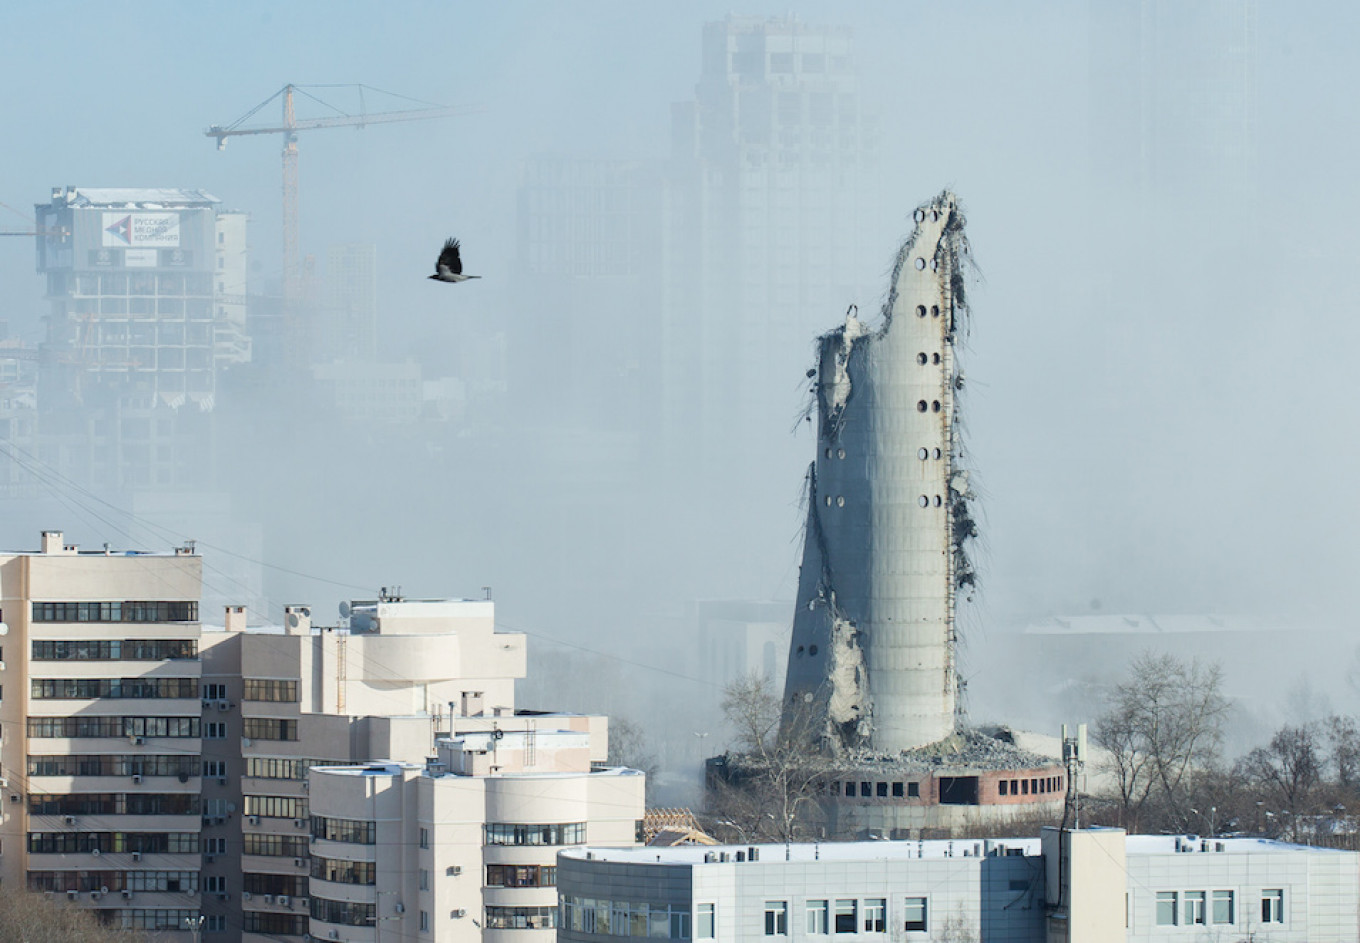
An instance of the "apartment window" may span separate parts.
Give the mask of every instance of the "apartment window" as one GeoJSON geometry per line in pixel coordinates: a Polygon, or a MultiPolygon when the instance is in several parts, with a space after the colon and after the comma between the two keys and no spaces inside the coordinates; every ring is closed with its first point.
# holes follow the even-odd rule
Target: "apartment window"
{"type": "Polygon", "coordinates": [[[715,903],[701,903],[696,906],[695,937],[701,939],[713,939],[715,935],[715,903]]]}
{"type": "Polygon", "coordinates": [[[764,907],[764,924],[766,936],[788,936],[788,903],[784,901],[766,901],[764,907]]]}
{"type": "Polygon", "coordinates": [[[371,886],[376,884],[376,866],[375,862],[355,861],[317,856],[310,859],[310,875],[315,879],[336,883],[371,886]]]}
{"type": "Polygon", "coordinates": [[[1207,922],[1206,901],[1206,895],[1204,891],[1185,891],[1184,896],[1184,922],[1186,926],[1203,925],[1207,922]]]}
{"type": "Polygon", "coordinates": [[[202,764],[202,775],[205,777],[222,777],[226,776],[226,762],[219,760],[209,761],[205,760],[202,764]]]}
{"type": "Polygon", "coordinates": [[[828,933],[828,901],[824,899],[818,900],[807,900],[806,905],[806,932],[810,935],[824,935],[828,933]]]}
{"type": "Polygon", "coordinates": [[[901,782],[894,782],[892,785],[892,796],[895,798],[902,798],[904,795],[904,784],[901,782]]]}
{"type": "Polygon", "coordinates": [[[920,794],[920,786],[919,782],[909,782],[907,785],[907,797],[912,798],[919,798],[920,794]]]}
{"type": "Polygon", "coordinates": [[[203,853],[209,855],[221,855],[226,854],[226,838],[203,838],[203,853]]]}
{"type": "Polygon", "coordinates": [[[419,869],[419,890],[426,891],[430,890],[430,872],[426,869],[419,869]]]}
{"type": "Polygon", "coordinates": [[[422,932],[429,932],[430,926],[429,913],[423,910],[419,912],[419,930],[422,932]]]}
{"type": "Polygon", "coordinates": [[[586,841],[586,824],[582,823],[540,824],[491,823],[485,824],[485,843],[489,845],[518,845],[547,846],[581,844],[586,841]]]}
{"type": "Polygon", "coordinates": [[[306,896],[308,885],[307,879],[299,875],[256,873],[244,873],[242,890],[255,894],[265,895],[306,896]]]}
{"type": "Polygon", "coordinates": [[[1178,894],[1174,891],[1161,891],[1156,893],[1156,926],[1178,926],[1178,894]]]}
{"type": "Polygon", "coordinates": [[[209,893],[218,893],[226,891],[226,879],[224,875],[204,875],[201,880],[201,885],[204,892],[209,893]]]}
{"type": "Polygon", "coordinates": [[[886,899],[878,898],[871,898],[864,901],[863,916],[863,930],[867,933],[886,933],[886,899]]]}
{"type": "Polygon", "coordinates": [[[245,718],[243,722],[242,736],[253,739],[284,741],[298,741],[298,721],[294,719],[266,718],[245,718]]]}
{"type": "Polygon", "coordinates": [[[420,827],[418,837],[419,847],[423,849],[430,849],[430,837],[428,828],[420,827]]]}
{"type": "Polygon", "coordinates": [[[299,701],[297,680],[247,679],[244,682],[243,701],[295,702],[299,701]]]}
{"type": "Polygon", "coordinates": [[[871,797],[871,783],[867,782],[860,782],[860,797],[871,797]]]}
{"type": "Polygon", "coordinates": [[[208,700],[226,700],[228,696],[226,683],[206,683],[203,685],[202,698],[208,700]]]}
{"type": "Polygon", "coordinates": [[[77,660],[153,660],[198,659],[197,641],[188,639],[150,639],[106,640],[34,640],[31,644],[32,659],[36,661],[77,660]]]}
{"type": "MultiPolygon", "coordinates": [[[[309,924],[308,916],[282,913],[273,913],[257,911],[246,911],[242,916],[242,928],[245,933],[263,934],[275,938],[282,936],[301,936],[307,933],[309,924]]],[[[225,915],[218,915],[223,924],[225,929],[225,915]]]]}
{"type": "Polygon", "coordinates": [[[927,897],[907,897],[904,904],[905,930],[910,931],[924,931],[928,930],[927,909],[927,897]]]}
{"type": "Polygon", "coordinates": [[[359,927],[372,927],[376,918],[376,905],[371,903],[338,901],[312,896],[310,900],[310,914],[313,919],[328,923],[359,927]]]}
{"type": "Polygon", "coordinates": [[[243,797],[244,814],[253,815],[272,818],[301,819],[307,818],[309,814],[308,802],[305,798],[276,796],[256,796],[248,795],[243,797]]]}
{"type": "Polygon", "coordinates": [[[834,928],[836,934],[855,934],[858,930],[857,922],[858,908],[857,901],[853,899],[837,899],[835,903],[835,917],[834,928]]]}
{"type": "Polygon", "coordinates": [[[846,797],[851,797],[855,796],[855,783],[851,782],[846,782],[844,785],[844,792],[846,797]]]}
{"type": "Polygon", "coordinates": [[[313,838],[322,840],[371,845],[376,843],[376,823],[372,821],[331,818],[323,816],[313,816],[311,834],[313,838]]]}
{"type": "MultiPolygon", "coordinates": [[[[226,932],[226,914],[204,915],[204,923],[203,928],[205,932],[226,932]]],[[[182,929],[184,924],[182,923],[172,929],[182,929]]],[[[292,927],[288,932],[297,932],[297,927],[292,927]]],[[[261,918],[266,915],[260,914],[261,918]]],[[[192,919],[192,913],[189,919],[192,919]]]]}
{"type": "Polygon", "coordinates": [[[1261,908],[1261,923],[1284,924],[1284,889],[1268,889],[1262,891],[1261,908]]]}
{"type": "Polygon", "coordinates": [[[1235,893],[1231,890],[1214,890],[1212,894],[1212,919],[1214,924],[1225,924],[1230,925],[1235,923],[1235,893]]]}
{"type": "Polygon", "coordinates": [[[32,602],[32,622],[141,622],[146,623],[183,621],[195,623],[198,619],[198,603],[194,601],[123,601],[119,602],[32,602]]]}
{"type": "Polygon", "coordinates": [[[225,722],[207,722],[203,724],[203,735],[204,739],[225,739],[227,735],[227,726],[225,722]]]}
{"type": "Polygon", "coordinates": [[[999,783],[999,795],[1004,796],[1008,795],[1008,788],[1009,784],[1008,780],[1001,780],[999,783]]]}
{"type": "Polygon", "coordinates": [[[309,839],[304,835],[274,835],[254,833],[246,833],[243,837],[242,854],[264,856],[306,858],[309,854],[309,839]]]}
{"type": "Polygon", "coordinates": [[[492,864],[486,866],[486,885],[490,887],[550,887],[556,885],[556,865],[510,865],[492,864]]]}
{"type": "Polygon", "coordinates": [[[485,925],[487,929],[551,929],[557,926],[557,906],[501,906],[487,905],[485,913],[486,918],[485,925]]]}

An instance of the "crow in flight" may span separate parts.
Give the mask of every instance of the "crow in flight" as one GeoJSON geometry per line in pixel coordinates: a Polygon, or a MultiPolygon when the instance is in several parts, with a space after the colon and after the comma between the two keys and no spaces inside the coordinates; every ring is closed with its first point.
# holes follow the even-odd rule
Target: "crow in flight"
{"type": "Polygon", "coordinates": [[[428,278],[445,282],[459,282],[475,278],[480,278],[481,276],[463,274],[460,252],[460,245],[457,239],[449,238],[445,243],[436,263],[436,273],[428,278]]]}

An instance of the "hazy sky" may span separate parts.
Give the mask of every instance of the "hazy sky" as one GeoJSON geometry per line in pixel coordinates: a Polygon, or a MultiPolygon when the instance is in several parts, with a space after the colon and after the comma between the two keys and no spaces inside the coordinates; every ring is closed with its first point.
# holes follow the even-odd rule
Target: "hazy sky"
{"type": "MultiPolygon", "coordinates": [[[[1094,38],[1092,13],[1135,3],[746,3],[529,3],[6,3],[0,11],[0,75],[6,88],[0,167],[0,201],[27,213],[54,185],[203,187],[252,216],[251,246],[262,278],[277,273],[280,171],[278,138],[235,139],[219,154],[202,130],[234,120],[285,84],[360,83],[476,112],[446,121],[303,133],[300,164],[303,250],[321,256],[332,241],[378,244],[382,327],[392,352],[417,347],[427,320],[475,318],[511,272],[519,162],[538,153],[659,159],[669,152],[669,103],[693,96],[702,24],[730,12],[798,15],[809,23],[853,26],[865,98],[878,106],[884,129],[884,226],[904,232],[911,207],[949,186],[964,200],[980,272],[967,370],[969,431],[983,499],[987,609],[998,621],[1089,607],[1154,610],[1262,609],[1346,618],[1345,590],[1360,560],[1356,535],[1357,284],[1360,190],[1354,168],[1357,7],[1260,3],[1255,28],[1255,90],[1249,126],[1258,231],[1246,235],[1195,193],[1215,185],[1211,165],[1163,166],[1151,213],[1099,157],[1123,119],[1104,110],[1119,76],[1094,38]],[[460,235],[468,268],[486,276],[482,295],[433,293],[424,279],[441,239],[460,235]]],[[[803,436],[755,531],[725,552],[676,540],[674,597],[791,595],[799,483],[813,440],[803,436]],[[712,552],[718,574],[709,585],[695,555],[712,552]]],[[[457,552],[441,571],[375,542],[348,551],[344,579],[404,578],[410,590],[432,595],[538,578],[514,572],[512,547],[490,559],[457,552]]],[[[42,303],[30,239],[0,239],[0,316],[34,342],[42,303]]],[[[280,564],[320,573],[334,561],[300,537],[280,564]]],[[[422,525],[422,503],[394,497],[393,527],[422,525]]],[[[474,543],[490,539],[449,523],[439,539],[474,543]]],[[[5,546],[30,547],[37,535],[0,531],[5,546]]],[[[1172,36],[1176,4],[1150,2],[1172,36]]],[[[0,208],[0,229],[23,228],[23,219],[0,208]]],[[[1232,7],[1218,1],[1183,4],[1200,13],[1232,7]]],[[[1175,112],[1175,68],[1163,88],[1175,112]]],[[[338,91],[322,94],[344,108],[355,104],[338,91]]],[[[1175,66],[1193,72],[1196,53],[1175,66]]],[[[881,246],[885,270],[896,246],[881,246]]]]}

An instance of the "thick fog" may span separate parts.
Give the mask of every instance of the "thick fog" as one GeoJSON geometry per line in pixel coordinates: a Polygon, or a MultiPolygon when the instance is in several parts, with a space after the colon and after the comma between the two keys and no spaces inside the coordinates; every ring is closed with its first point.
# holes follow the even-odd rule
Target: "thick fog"
{"type": "MultiPolygon", "coordinates": [[[[1039,725],[1094,709],[1057,683],[1118,675],[1138,639],[1010,656],[1021,628],[1079,616],[1208,616],[1249,620],[1252,630],[1186,640],[1184,650],[1229,659],[1229,691],[1304,714],[1309,689],[1340,711],[1360,706],[1346,675],[1357,639],[1347,592],[1357,567],[1356,428],[1360,193],[1354,163],[1357,8],[1336,3],[1297,7],[1242,0],[922,4],[714,4],[248,4],[202,10],[178,4],[10,4],[0,15],[0,71],[8,90],[0,168],[0,231],[26,230],[53,187],[201,187],[249,216],[250,296],[278,296],[281,279],[280,136],[236,137],[219,153],[204,129],[234,121],[288,82],[351,114],[360,107],[350,82],[469,111],[455,118],[300,133],[300,251],[315,259],[314,297],[325,298],[331,246],[370,245],[376,262],[377,362],[418,364],[423,381],[448,380],[451,408],[411,423],[344,419],[303,366],[234,365],[220,377],[203,487],[151,494],[43,477],[41,493],[7,502],[0,537],[6,549],[34,549],[40,528],[59,528],[80,545],[158,548],[197,538],[213,600],[249,594],[255,621],[278,619],[284,603],[311,602],[324,622],[340,600],[395,586],[410,597],[493,594],[502,627],[530,632],[531,672],[521,703],[618,712],[649,729],[656,754],[676,766],[723,747],[716,711],[723,679],[703,641],[729,624],[763,625],[776,644],[797,577],[803,479],[815,438],[803,415],[815,334],[840,324],[850,304],[874,316],[914,207],[948,187],[963,201],[976,263],[962,405],[982,515],[981,589],[959,618],[967,642],[961,660],[973,716],[1039,725]],[[688,210],[678,104],[697,101],[704,26],[734,14],[848,29],[859,128],[853,181],[792,234],[773,219],[736,221],[769,238],[760,260],[723,254],[722,206],[697,231],[677,223],[688,210]],[[746,282],[789,266],[835,272],[783,302],[776,286],[760,311],[738,304],[746,282]],[[447,286],[427,279],[444,238],[458,236],[472,282],[447,286]],[[855,236],[818,231],[812,220],[833,217],[855,236]]],[[[47,304],[30,237],[0,238],[0,320],[26,346],[42,342],[47,304]]],[[[370,112],[421,105],[369,91],[370,112]]],[[[299,118],[336,113],[299,96],[299,118]]],[[[251,121],[277,123],[277,101],[251,121]]]]}

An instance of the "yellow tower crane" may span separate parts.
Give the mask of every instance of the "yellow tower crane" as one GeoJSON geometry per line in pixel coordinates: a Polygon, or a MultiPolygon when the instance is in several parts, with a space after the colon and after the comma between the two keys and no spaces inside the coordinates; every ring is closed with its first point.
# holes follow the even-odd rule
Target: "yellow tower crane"
{"type": "Polygon", "coordinates": [[[298,183],[298,131],[343,127],[362,127],[372,124],[435,119],[470,113],[472,109],[439,106],[361,85],[298,86],[289,84],[231,124],[211,126],[204,135],[215,139],[219,150],[223,150],[229,137],[248,135],[283,134],[283,184],[282,193],[283,291],[286,310],[291,308],[300,294],[298,183]],[[306,88],[339,88],[358,89],[361,112],[351,114],[312,95],[306,88]],[[365,91],[404,99],[427,107],[390,111],[366,112],[364,105],[365,91]],[[296,119],[294,107],[295,93],[304,96],[337,113],[320,118],[296,119]],[[246,122],[268,105],[282,98],[282,124],[274,126],[244,126],[246,122]]]}

